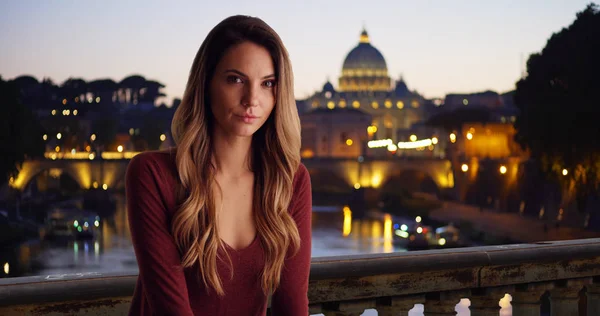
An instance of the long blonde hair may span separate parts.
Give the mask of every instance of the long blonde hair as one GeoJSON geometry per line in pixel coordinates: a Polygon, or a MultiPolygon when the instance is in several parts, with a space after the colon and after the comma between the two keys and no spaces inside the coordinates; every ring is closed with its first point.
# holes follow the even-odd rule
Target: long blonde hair
{"type": "Polygon", "coordinates": [[[172,222],[172,231],[182,257],[182,267],[191,267],[198,264],[201,279],[207,289],[214,289],[219,296],[225,295],[217,269],[219,249],[226,249],[217,230],[217,215],[213,193],[215,168],[211,162],[213,147],[211,133],[214,122],[210,108],[209,86],[219,60],[230,47],[245,41],[250,41],[266,48],[272,57],[276,76],[276,103],[270,116],[264,124],[252,137],[251,167],[254,173],[253,214],[258,236],[265,252],[265,263],[261,277],[262,289],[266,295],[271,294],[278,286],[285,259],[289,250],[297,251],[301,245],[298,230],[288,210],[293,191],[293,177],[300,163],[300,123],[293,93],[293,74],[287,51],[277,33],[261,19],[245,16],[233,16],[224,20],[212,29],[200,47],[193,62],[183,99],[174,115],[171,128],[176,145],[176,163],[180,181],[185,194],[172,222]]]}

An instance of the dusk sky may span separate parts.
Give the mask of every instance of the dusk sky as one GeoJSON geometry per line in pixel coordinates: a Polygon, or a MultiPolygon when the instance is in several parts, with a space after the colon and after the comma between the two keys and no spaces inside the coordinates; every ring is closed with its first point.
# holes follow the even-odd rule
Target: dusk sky
{"type": "Polygon", "coordinates": [[[71,76],[89,80],[108,78],[118,81],[131,74],[138,74],[166,85],[164,90],[169,99],[182,96],[192,61],[201,43],[210,29],[227,16],[243,14],[261,17],[279,33],[290,53],[295,74],[296,96],[299,100],[320,89],[328,77],[336,87],[345,55],[357,44],[362,27],[366,26],[373,45],[380,50],[386,59],[390,76],[395,80],[402,74],[411,90],[416,90],[427,98],[442,97],[448,93],[467,93],[491,89],[502,93],[513,89],[528,55],[541,50],[551,34],[572,23],[576,13],[583,10],[590,1],[576,0],[527,0],[483,1],[479,0],[427,1],[312,1],[185,1],[52,1],[15,0],[0,2],[0,75],[6,80],[26,73],[40,79],[49,77],[59,84],[71,76]]]}

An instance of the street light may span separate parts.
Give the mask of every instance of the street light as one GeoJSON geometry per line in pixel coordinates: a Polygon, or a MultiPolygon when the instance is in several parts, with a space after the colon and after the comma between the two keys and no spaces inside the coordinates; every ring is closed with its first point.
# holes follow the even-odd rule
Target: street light
{"type": "Polygon", "coordinates": [[[164,142],[166,139],[166,135],[165,134],[161,134],[160,136],[160,140],[164,142]]]}
{"type": "Polygon", "coordinates": [[[62,137],[62,134],[61,133],[57,133],[56,139],[57,138],[59,141],[62,137]]]}
{"type": "Polygon", "coordinates": [[[456,135],[455,133],[451,133],[449,136],[451,143],[455,143],[456,141],[456,135]]]}
{"type": "Polygon", "coordinates": [[[563,169],[562,172],[563,176],[567,176],[568,174],[568,170],[567,169],[563,169]]]}
{"type": "Polygon", "coordinates": [[[466,173],[469,169],[468,165],[466,164],[462,164],[461,169],[462,171],[466,173]]]}
{"type": "Polygon", "coordinates": [[[501,174],[506,174],[507,170],[507,167],[503,165],[502,165],[499,170],[501,174]]]}
{"type": "Polygon", "coordinates": [[[124,152],[123,151],[123,147],[124,146],[120,145],[117,147],[117,151],[120,153],[124,152]]]}

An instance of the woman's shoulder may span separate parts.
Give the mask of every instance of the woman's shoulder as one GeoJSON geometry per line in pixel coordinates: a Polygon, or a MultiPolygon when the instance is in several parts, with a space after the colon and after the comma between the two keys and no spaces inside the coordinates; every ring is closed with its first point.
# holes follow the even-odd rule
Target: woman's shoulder
{"type": "Polygon", "coordinates": [[[133,157],[128,166],[127,170],[128,176],[145,177],[151,177],[155,179],[168,180],[175,177],[176,171],[175,157],[176,153],[175,149],[165,149],[167,150],[153,151],[148,151],[140,153],[133,157]]]}
{"type": "Polygon", "coordinates": [[[294,192],[300,192],[304,190],[302,189],[309,188],[310,188],[310,175],[308,170],[304,164],[300,163],[294,176],[293,184],[294,188],[294,192]]]}

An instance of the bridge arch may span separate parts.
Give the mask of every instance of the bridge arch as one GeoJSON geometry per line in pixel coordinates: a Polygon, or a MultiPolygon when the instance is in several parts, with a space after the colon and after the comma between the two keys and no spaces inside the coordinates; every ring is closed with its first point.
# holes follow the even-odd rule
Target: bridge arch
{"type": "Polygon", "coordinates": [[[18,189],[22,191],[26,190],[33,182],[37,178],[47,172],[50,177],[61,177],[66,174],[69,177],[77,184],[80,189],[87,189],[86,183],[81,176],[81,172],[70,166],[66,165],[55,166],[51,166],[46,164],[38,164],[27,170],[26,174],[22,177],[18,178],[19,182],[18,189]]]}
{"type": "Polygon", "coordinates": [[[403,190],[410,192],[423,192],[439,196],[440,192],[440,188],[432,176],[426,171],[415,169],[405,169],[390,175],[381,187],[381,192],[391,193],[403,190]]]}

